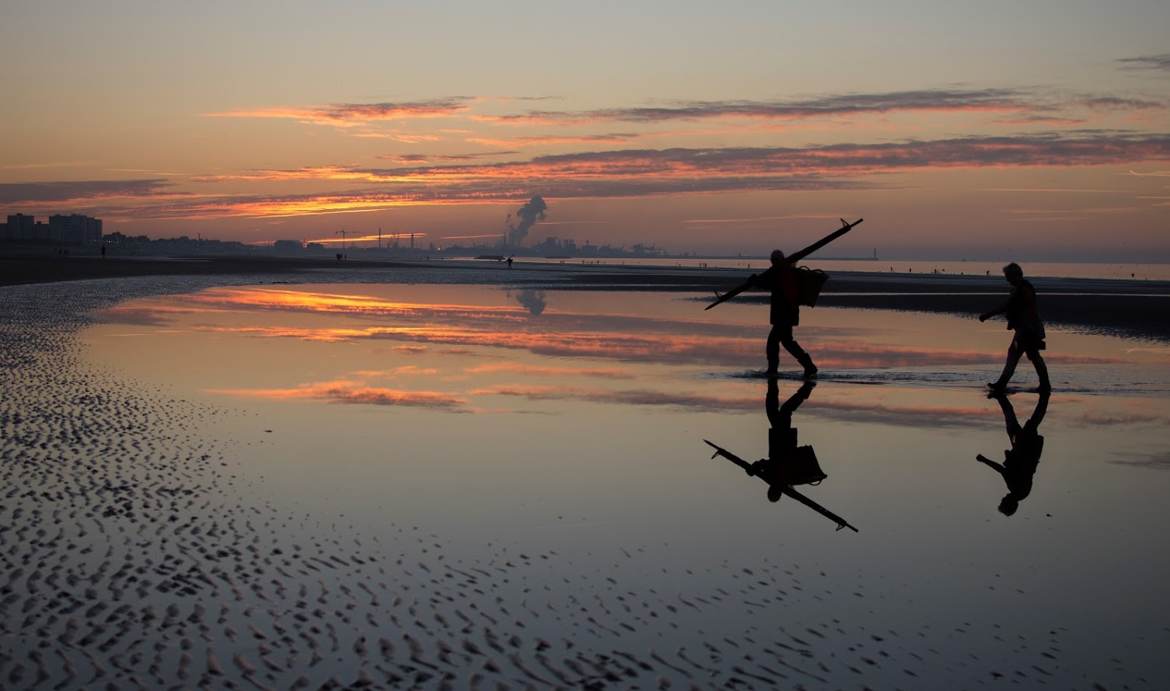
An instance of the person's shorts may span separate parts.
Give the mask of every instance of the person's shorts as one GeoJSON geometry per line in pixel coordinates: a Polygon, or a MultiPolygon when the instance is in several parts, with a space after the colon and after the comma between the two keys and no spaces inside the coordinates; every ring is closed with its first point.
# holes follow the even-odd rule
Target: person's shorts
{"type": "Polygon", "coordinates": [[[1026,352],[1030,350],[1046,350],[1045,337],[1024,332],[1016,331],[1013,341],[1013,347],[1026,352]]]}
{"type": "Polygon", "coordinates": [[[793,329],[793,324],[789,323],[773,323],[771,326],[771,331],[770,336],[782,341],[785,340],[790,340],[794,338],[793,329]]]}

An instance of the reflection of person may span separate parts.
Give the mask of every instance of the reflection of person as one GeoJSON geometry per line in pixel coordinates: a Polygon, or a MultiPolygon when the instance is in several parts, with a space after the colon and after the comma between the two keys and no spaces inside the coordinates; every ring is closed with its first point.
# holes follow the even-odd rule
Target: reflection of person
{"type": "Polygon", "coordinates": [[[779,387],[776,379],[769,379],[765,407],[770,426],[768,437],[768,458],[761,459],[752,464],[749,474],[759,476],[769,484],[768,499],[773,502],[778,501],[783,493],[783,487],[800,484],[815,484],[826,476],[821,471],[811,446],[798,447],[797,431],[792,425],[792,415],[809,396],[816,383],[808,381],[787,399],[783,405],[779,405],[779,387]]]}
{"type": "Polygon", "coordinates": [[[1031,417],[1022,427],[1019,423],[1012,405],[1006,394],[1001,393],[995,396],[1002,409],[1011,449],[1004,451],[1004,463],[998,463],[980,455],[976,456],[978,461],[997,471],[1003,477],[1008,489],[1008,494],[1004,496],[999,505],[999,511],[1008,517],[1016,513],[1020,502],[1030,494],[1045,440],[1038,432],[1038,428],[1045,416],[1050,396],[1047,391],[1042,391],[1031,417]]]}
{"type": "Polygon", "coordinates": [[[768,484],[767,496],[769,501],[776,502],[783,496],[787,496],[819,513],[837,524],[838,529],[847,527],[856,532],[856,528],[842,518],[796,490],[795,485],[817,484],[827,477],[821,469],[811,446],[798,446],[796,429],[792,427],[792,416],[796,410],[810,395],[816,382],[808,381],[787,399],[782,406],[779,402],[779,389],[777,380],[769,379],[765,407],[770,424],[768,443],[768,457],[751,463],[709,441],[703,440],[716,451],[713,457],[721,456],[735,464],[750,476],[759,477],[768,484]]]}
{"type": "Polygon", "coordinates": [[[994,392],[1004,391],[1014,372],[1021,356],[1026,355],[1033,364],[1040,380],[1040,389],[1047,392],[1051,388],[1047,368],[1039,351],[1046,348],[1044,327],[1038,312],[1035,288],[1025,279],[1021,267],[1013,262],[1003,268],[1004,277],[1012,286],[1012,292],[1008,300],[997,309],[980,315],[981,322],[1001,313],[1006,313],[1008,330],[1014,330],[1015,334],[1009,348],[1004,368],[998,380],[987,385],[994,392]]]}
{"type": "Polygon", "coordinates": [[[769,290],[771,294],[770,319],[771,329],[767,340],[766,351],[769,377],[777,374],[779,362],[779,346],[783,345],[804,369],[803,375],[807,379],[815,378],[818,370],[808,353],[801,348],[794,338],[793,328],[799,324],[799,285],[796,267],[787,261],[782,251],[774,250],[771,255],[771,267],[762,273],[753,275],[748,281],[751,286],[769,290]]]}

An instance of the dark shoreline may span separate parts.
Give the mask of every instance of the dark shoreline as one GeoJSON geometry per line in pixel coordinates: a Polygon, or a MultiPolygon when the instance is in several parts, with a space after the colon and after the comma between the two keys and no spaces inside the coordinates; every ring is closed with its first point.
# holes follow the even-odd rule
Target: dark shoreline
{"type": "MultiPolygon", "coordinates": [[[[224,275],[281,276],[308,282],[315,275],[342,272],[359,281],[387,280],[386,272],[394,272],[393,281],[400,281],[418,271],[420,280],[431,280],[434,271],[453,272],[478,282],[553,290],[626,290],[707,293],[732,287],[748,274],[742,269],[659,268],[601,265],[523,264],[509,270],[500,263],[448,260],[385,262],[275,257],[106,258],[73,256],[0,256],[0,286],[136,276],[224,275]]],[[[1147,339],[1170,340],[1170,281],[1057,278],[1032,278],[1040,296],[1042,312],[1047,323],[1147,339]]],[[[946,313],[974,316],[995,306],[1008,294],[1004,281],[1000,277],[856,272],[834,272],[818,304],[826,306],[946,313]]],[[[750,303],[766,302],[766,296],[752,293],[737,300],[750,303]]]]}

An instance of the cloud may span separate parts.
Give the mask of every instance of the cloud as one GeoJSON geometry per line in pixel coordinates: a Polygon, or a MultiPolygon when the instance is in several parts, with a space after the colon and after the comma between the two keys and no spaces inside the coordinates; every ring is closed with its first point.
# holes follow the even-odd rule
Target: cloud
{"type": "Polygon", "coordinates": [[[435,368],[423,368],[413,365],[404,365],[388,369],[374,370],[356,370],[350,373],[353,376],[364,379],[383,378],[392,378],[406,376],[436,376],[440,372],[435,368]]]}
{"type": "Polygon", "coordinates": [[[1027,114],[1013,117],[998,118],[993,121],[995,124],[1004,125],[1044,125],[1053,127],[1083,125],[1088,121],[1083,118],[1075,118],[1066,116],[1033,114],[1027,114]]]}
{"type": "Polygon", "coordinates": [[[433,161],[438,162],[464,162],[487,158],[493,158],[521,153],[519,150],[506,150],[504,151],[476,152],[448,154],[403,154],[381,155],[375,158],[382,160],[391,160],[406,164],[428,163],[433,161]]]}
{"type": "Polygon", "coordinates": [[[0,183],[0,204],[9,204],[31,202],[52,202],[119,197],[146,197],[161,194],[171,184],[166,179],[150,179],[63,181],[16,183],[0,183]]]}
{"type": "Polygon", "coordinates": [[[518,363],[497,362],[473,367],[464,371],[470,374],[511,374],[523,376],[544,377],[574,376],[613,379],[630,379],[635,378],[633,374],[625,370],[614,368],[587,368],[543,366],[518,363]]]}
{"type": "Polygon", "coordinates": [[[445,393],[429,391],[413,391],[370,386],[357,381],[337,380],[304,384],[293,388],[248,389],[240,388],[209,389],[208,393],[240,397],[282,400],[313,399],[334,403],[433,408],[449,412],[467,412],[465,400],[445,393]]]}
{"type": "Polygon", "coordinates": [[[713,225],[738,224],[751,224],[761,222],[767,222],[780,220],[813,219],[821,220],[839,218],[838,214],[788,214],[782,215],[724,218],[710,218],[688,219],[682,220],[681,223],[686,224],[713,225]]]}
{"type": "Polygon", "coordinates": [[[953,427],[985,425],[989,417],[996,416],[998,412],[987,408],[954,406],[895,405],[877,401],[870,402],[851,400],[819,400],[813,399],[800,409],[809,408],[811,412],[822,417],[840,421],[919,427],[953,427]]]}
{"type": "Polygon", "coordinates": [[[532,401],[569,400],[597,403],[626,405],[671,407],[700,412],[734,412],[757,411],[763,408],[760,396],[748,397],[727,397],[688,393],[679,393],[649,390],[612,390],[549,386],[499,386],[472,390],[471,395],[520,397],[532,401]]]}
{"type": "Polygon", "coordinates": [[[1114,464],[1170,471],[1170,453],[1166,452],[1157,452],[1150,454],[1129,454],[1119,458],[1108,461],[1114,464]]]}
{"type": "Polygon", "coordinates": [[[1109,426],[1139,425],[1146,424],[1165,424],[1170,421],[1166,416],[1141,411],[1129,410],[1102,410],[1094,409],[1083,413],[1076,419],[1082,424],[1088,425],[1109,426]]]}
{"type": "Polygon", "coordinates": [[[667,106],[615,108],[580,111],[531,111],[520,114],[472,117],[487,121],[516,124],[576,124],[608,120],[651,123],[675,120],[690,120],[733,117],[794,120],[807,118],[910,111],[1025,111],[1048,108],[1033,101],[1029,93],[1018,89],[988,88],[984,89],[931,89],[873,93],[859,93],[830,95],[800,100],[776,101],[736,100],[716,101],[690,101],[667,106]]]}
{"type": "Polygon", "coordinates": [[[1117,61],[1124,69],[1145,70],[1170,71],[1170,53],[1133,57],[1120,59],[1117,61]]]}
{"type": "Polygon", "coordinates": [[[548,135],[526,136],[507,138],[470,137],[466,139],[467,142],[486,146],[515,147],[546,146],[556,144],[590,144],[621,143],[640,137],[637,133],[620,133],[573,135],[548,135]]]}
{"type": "Polygon", "coordinates": [[[443,138],[437,135],[425,134],[416,134],[397,132],[367,131],[353,132],[353,137],[371,139],[384,139],[409,144],[417,144],[441,141],[443,138]]]}
{"type": "Polygon", "coordinates": [[[1110,96],[1087,96],[1078,101],[1082,105],[1091,109],[1108,110],[1151,110],[1165,107],[1164,103],[1147,99],[1110,96]]]}
{"type": "Polygon", "coordinates": [[[309,123],[346,127],[376,121],[442,117],[455,115],[467,109],[470,97],[450,97],[423,101],[366,103],[343,103],[320,106],[300,107],[279,107],[236,110],[204,114],[208,117],[235,118],[288,119],[309,123]]]}
{"type": "Polygon", "coordinates": [[[392,183],[397,187],[410,182],[448,183],[487,189],[500,178],[512,189],[518,179],[566,189],[598,183],[646,184],[650,181],[684,177],[697,186],[705,185],[705,178],[822,180],[828,175],[859,175],[916,168],[1056,165],[1060,166],[1116,164],[1141,160],[1170,160],[1170,134],[1083,131],[1072,133],[1039,133],[1008,136],[988,136],[866,144],[846,143],[804,147],[748,147],[624,149],[544,155],[521,161],[466,165],[410,166],[391,168],[324,167],[256,172],[250,179],[261,179],[265,173],[275,180],[292,178],[351,179],[392,183]]]}
{"type": "Polygon", "coordinates": [[[476,162],[389,167],[323,166],[294,169],[247,171],[235,175],[199,177],[200,182],[230,181],[281,182],[292,180],[354,181],[367,184],[361,188],[316,193],[200,195],[109,207],[110,213],[146,218],[286,217],[338,213],[358,213],[411,205],[515,203],[518,189],[536,189],[547,199],[642,197],[669,194],[777,190],[804,191],[872,188],[877,175],[927,169],[1042,166],[1061,167],[1108,165],[1170,160],[1170,134],[1111,131],[1076,131],[861,144],[847,143],[802,147],[739,147],[600,150],[539,156],[523,161],[480,163],[476,162]]]}
{"type": "Polygon", "coordinates": [[[518,330],[492,330],[451,325],[445,326],[420,326],[348,328],[258,327],[196,327],[203,331],[298,339],[323,342],[365,339],[405,341],[471,347],[492,347],[527,350],[536,354],[552,356],[594,358],[663,364],[696,364],[745,366],[759,356],[760,345],[756,339],[725,339],[696,336],[641,336],[614,332],[586,333],[579,332],[549,333],[518,330]]]}
{"type": "MultiPolygon", "coordinates": [[[[228,332],[321,341],[373,339],[454,346],[480,346],[527,350],[536,354],[656,363],[745,367],[760,360],[763,328],[704,321],[646,317],[632,315],[579,313],[546,309],[535,322],[525,307],[403,303],[366,296],[255,288],[214,288],[182,299],[200,306],[334,314],[374,320],[377,325],[315,328],[283,326],[203,327],[228,332]]],[[[998,364],[1003,359],[1001,353],[840,341],[841,331],[811,328],[805,332],[825,365],[843,368],[872,368],[998,364]]],[[[1051,355],[1053,362],[1115,364],[1114,358],[1051,355]]]]}
{"type": "MultiPolygon", "coordinates": [[[[692,412],[723,413],[761,412],[764,408],[763,395],[719,396],[688,392],[675,392],[647,389],[615,390],[566,386],[534,386],[506,385],[474,389],[469,394],[480,396],[503,396],[523,398],[530,401],[574,401],[600,404],[674,408],[692,412]]],[[[984,426],[990,418],[998,417],[998,411],[985,407],[897,405],[880,402],[861,402],[854,400],[818,400],[814,398],[801,407],[801,412],[808,412],[809,416],[844,421],[918,427],[927,426],[939,427],[984,426]]]]}

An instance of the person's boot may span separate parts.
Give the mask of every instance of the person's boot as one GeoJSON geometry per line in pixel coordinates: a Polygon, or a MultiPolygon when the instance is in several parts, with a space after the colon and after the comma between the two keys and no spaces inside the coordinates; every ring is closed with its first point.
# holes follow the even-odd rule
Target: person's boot
{"type": "Polygon", "coordinates": [[[818,373],[818,369],[813,362],[810,356],[806,353],[799,361],[803,368],[803,379],[808,380],[816,379],[818,373]]]}
{"type": "Polygon", "coordinates": [[[1050,381],[1047,367],[1043,360],[1039,360],[1038,362],[1034,362],[1034,365],[1040,380],[1039,386],[1038,388],[1040,392],[1050,392],[1052,388],[1050,381]]]}

